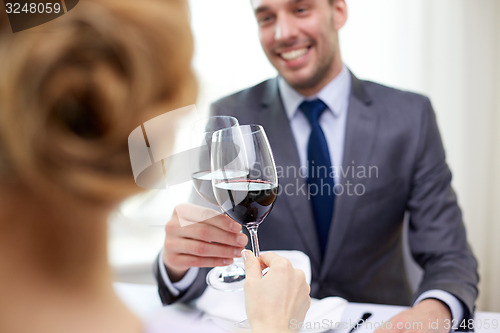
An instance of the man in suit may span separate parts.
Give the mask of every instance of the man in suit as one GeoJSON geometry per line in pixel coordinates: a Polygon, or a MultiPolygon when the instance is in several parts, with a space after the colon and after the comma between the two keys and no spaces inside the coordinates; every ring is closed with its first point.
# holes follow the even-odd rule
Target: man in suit
{"type": "MultiPolygon", "coordinates": [[[[264,126],[274,153],[279,175],[280,193],[272,212],[260,227],[259,238],[262,249],[296,249],[305,252],[311,259],[312,273],[311,296],[319,298],[335,295],[357,302],[409,305],[413,306],[395,316],[385,328],[402,332],[406,323],[422,323],[421,331],[430,331],[429,321],[438,321],[442,332],[449,331],[453,323],[472,318],[477,294],[477,263],[467,243],[461,212],[451,185],[451,177],[432,106],[426,97],[357,79],[343,64],[338,43],[338,31],[348,18],[345,0],[251,0],[258,24],[261,44],[269,60],[279,73],[278,77],[219,100],[212,105],[212,115],[235,115],[242,124],[257,123],[264,126]],[[405,212],[409,215],[408,239],[412,256],[423,269],[424,275],[416,293],[411,292],[404,268],[402,245],[402,229],[405,212]],[[310,174],[314,168],[326,164],[332,172],[319,177],[310,174]]],[[[190,300],[200,295],[205,287],[204,277],[208,267],[228,264],[248,239],[239,233],[240,227],[224,215],[187,227],[180,227],[178,213],[174,213],[166,228],[165,246],[155,270],[163,303],[190,300]]]]}

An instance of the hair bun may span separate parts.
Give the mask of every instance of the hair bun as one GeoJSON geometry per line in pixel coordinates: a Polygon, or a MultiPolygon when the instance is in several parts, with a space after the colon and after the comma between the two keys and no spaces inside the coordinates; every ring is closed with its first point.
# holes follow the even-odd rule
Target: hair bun
{"type": "Polygon", "coordinates": [[[187,7],[184,1],[145,0],[95,1],[88,0],[79,4],[71,13],[49,23],[42,34],[43,25],[37,28],[37,33],[19,33],[0,40],[0,63],[2,75],[0,79],[0,160],[2,155],[7,167],[0,171],[0,178],[12,177],[44,193],[48,190],[57,190],[99,201],[118,200],[140,189],[134,184],[128,155],[127,138],[132,130],[145,121],[159,114],[194,103],[196,95],[196,85],[191,68],[193,43],[188,20],[187,7]]]}

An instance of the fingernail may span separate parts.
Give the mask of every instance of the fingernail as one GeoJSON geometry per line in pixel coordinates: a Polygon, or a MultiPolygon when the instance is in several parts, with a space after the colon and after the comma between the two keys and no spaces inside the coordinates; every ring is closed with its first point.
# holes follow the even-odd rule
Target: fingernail
{"type": "Polygon", "coordinates": [[[241,225],[237,223],[232,223],[231,225],[231,229],[235,231],[240,231],[241,229],[241,225]]]}
{"type": "Polygon", "coordinates": [[[233,263],[233,259],[224,259],[223,263],[225,264],[223,265],[229,265],[233,263]]]}
{"type": "Polygon", "coordinates": [[[241,251],[241,255],[243,259],[243,260],[245,263],[248,257],[248,251],[245,249],[241,251]]]}

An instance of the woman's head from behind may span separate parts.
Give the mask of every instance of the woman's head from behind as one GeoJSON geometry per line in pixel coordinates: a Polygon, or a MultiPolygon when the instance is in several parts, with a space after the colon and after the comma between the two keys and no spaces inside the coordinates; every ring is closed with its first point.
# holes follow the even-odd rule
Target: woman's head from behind
{"type": "Polygon", "coordinates": [[[69,13],[43,26],[16,34],[0,33],[0,188],[21,187],[43,198],[48,193],[54,198],[70,197],[102,204],[115,203],[138,190],[133,180],[128,154],[127,137],[135,127],[159,114],[193,103],[196,95],[196,85],[191,69],[192,41],[187,14],[187,6],[183,0],[148,0],[90,1],[82,2],[69,13]]]}

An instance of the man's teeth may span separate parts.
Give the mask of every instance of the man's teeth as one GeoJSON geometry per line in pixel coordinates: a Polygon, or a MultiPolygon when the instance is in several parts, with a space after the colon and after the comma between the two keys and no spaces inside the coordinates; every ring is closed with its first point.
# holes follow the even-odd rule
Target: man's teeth
{"type": "Polygon", "coordinates": [[[299,49],[288,52],[285,52],[281,53],[281,57],[285,59],[286,60],[294,60],[299,58],[304,55],[307,51],[307,48],[302,48],[304,49],[299,49]]]}

